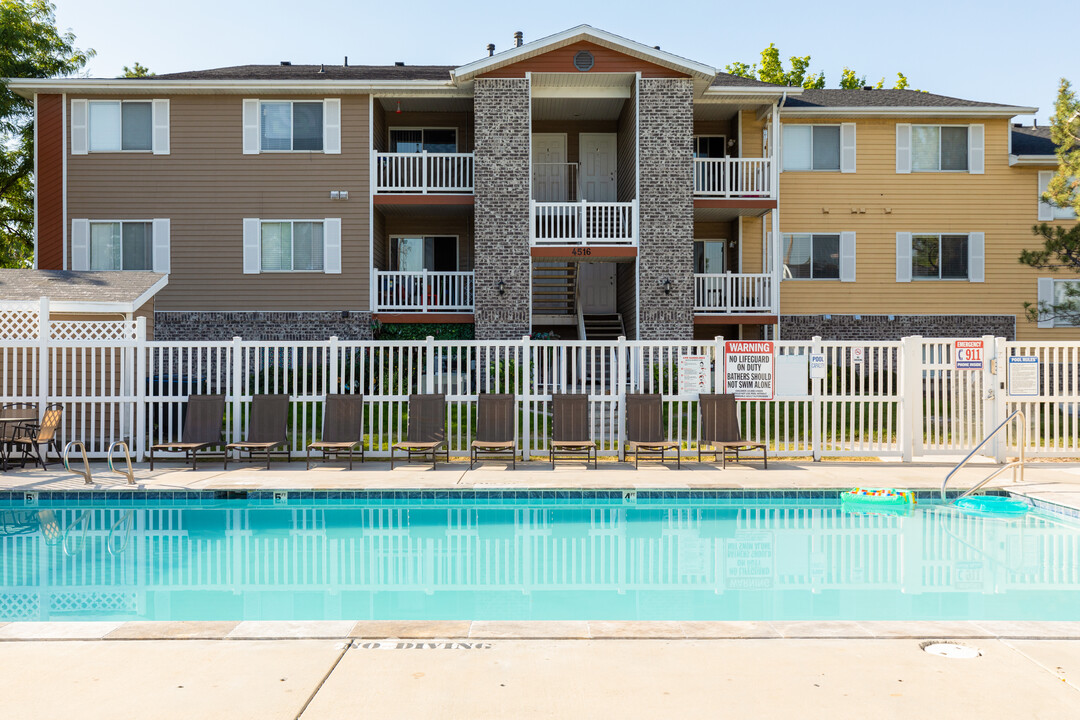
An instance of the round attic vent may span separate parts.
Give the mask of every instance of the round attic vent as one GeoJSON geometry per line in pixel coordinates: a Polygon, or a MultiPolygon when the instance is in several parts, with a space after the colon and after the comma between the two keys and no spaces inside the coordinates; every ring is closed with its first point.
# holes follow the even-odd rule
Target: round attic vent
{"type": "Polygon", "coordinates": [[[589,51],[580,51],[574,56],[573,63],[576,69],[583,72],[591,70],[594,65],[594,57],[589,51]]]}

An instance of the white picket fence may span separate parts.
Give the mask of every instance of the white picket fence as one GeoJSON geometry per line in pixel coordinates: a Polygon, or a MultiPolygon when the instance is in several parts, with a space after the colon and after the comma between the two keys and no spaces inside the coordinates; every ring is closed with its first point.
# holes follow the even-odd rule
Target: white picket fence
{"type": "MultiPolygon", "coordinates": [[[[594,436],[603,455],[620,455],[624,445],[623,398],[633,392],[660,393],[664,399],[667,436],[681,443],[685,455],[695,455],[698,435],[697,390],[678,387],[679,358],[704,355],[710,367],[711,391],[723,392],[723,342],[717,341],[399,341],[264,342],[260,341],[182,342],[146,341],[143,320],[96,323],[50,322],[45,305],[40,310],[0,308],[0,403],[34,402],[42,413],[46,405],[59,402],[65,409],[62,441],[81,439],[92,457],[103,457],[113,440],[126,440],[141,459],[151,444],[181,438],[184,404],[190,394],[223,393],[227,398],[226,439],[244,438],[251,397],[259,393],[288,393],[293,401],[289,428],[292,452],[299,453],[321,433],[322,403],[327,393],[363,393],[367,409],[366,451],[373,456],[387,456],[391,443],[406,435],[408,395],[422,392],[446,393],[448,403],[447,429],[452,454],[466,455],[475,425],[475,402],[480,392],[513,392],[520,403],[517,435],[521,449],[533,456],[547,453],[552,392],[581,392],[589,395],[594,436]]],[[[1022,343],[984,336],[987,357],[981,370],[956,370],[953,363],[954,340],[912,337],[890,342],[777,341],[777,393],[772,399],[740,401],[743,438],[768,443],[771,457],[894,457],[907,460],[924,455],[963,455],[1015,408],[1024,408],[1028,421],[1028,455],[1080,456],[1080,343],[1022,343]],[[1006,394],[1006,358],[1016,354],[1040,358],[1040,394],[1024,398],[1006,394]],[[805,359],[812,354],[825,355],[825,378],[806,381],[805,359]]],[[[987,446],[987,454],[1000,460],[1017,451],[1015,427],[1006,438],[987,446]]]]}

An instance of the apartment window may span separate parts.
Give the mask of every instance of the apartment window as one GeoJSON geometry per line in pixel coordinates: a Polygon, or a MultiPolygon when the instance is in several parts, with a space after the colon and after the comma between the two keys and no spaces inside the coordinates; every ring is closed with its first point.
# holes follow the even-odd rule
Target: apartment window
{"type": "Polygon", "coordinates": [[[395,271],[414,272],[424,271],[451,272],[459,270],[458,251],[458,239],[454,236],[402,236],[391,238],[390,268],[395,271]]]}
{"type": "Polygon", "coordinates": [[[394,128],[389,131],[390,152],[399,153],[417,153],[423,151],[434,153],[457,153],[457,131],[453,128],[394,128]]]}
{"type": "Polygon", "coordinates": [[[153,234],[153,226],[151,221],[89,222],[90,235],[89,256],[89,270],[153,270],[152,248],[153,234]]]}
{"type": "Polygon", "coordinates": [[[726,256],[728,244],[726,240],[703,240],[694,242],[694,253],[695,273],[702,274],[719,274],[727,271],[727,260],[726,256]]]}
{"type": "Polygon", "coordinates": [[[969,168],[968,153],[969,149],[968,134],[970,129],[966,126],[941,126],[913,125],[911,129],[912,137],[912,172],[929,172],[948,171],[967,172],[969,168]]]}
{"type": "Polygon", "coordinates": [[[314,221],[262,221],[260,230],[261,270],[265,272],[286,271],[322,271],[324,262],[324,242],[323,223],[314,221]]]}
{"type": "Polygon", "coordinates": [[[913,234],[911,252],[911,274],[913,280],[969,280],[969,238],[967,234],[937,235],[913,234]]]}
{"type": "MultiPolygon", "coordinates": [[[[1060,306],[1067,304],[1080,305],[1080,281],[1074,280],[1065,280],[1053,279],[1053,305],[1060,306]]],[[[1053,327],[1075,327],[1080,325],[1080,318],[1073,316],[1053,317],[1053,327]]]]}
{"type": "Polygon", "coordinates": [[[260,105],[260,151],[323,151],[323,105],[322,101],[312,102],[286,101],[262,101],[260,105]]]}
{"type": "Polygon", "coordinates": [[[120,101],[89,101],[89,151],[94,152],[149,151],[153,150],[153,134],[152,101],[120,101]]]}
{"type": "Polygon", "coordinates": [[[725,136],[698,136],[693,138],[693,156],[696,158],[724,158],[727,154],[727,142],[725,136]]]}
{"type": "Polygon", "coordinates": [[[783,234],[784,279],[808,279],[837,280],[841,278],[840,234],[783,234]]]}
{"type": "Polygon", "coordinates": [[[839,171],[841,167],[841,127],[837,125],[783,125],[783,170],[788,171],[839,171]]]}
{"type": "MultiPolygon", "coordinates": [[[[1071,220],[1077,217],[1075,209],[1071,206],[1060,207],[1052,203],[1043,201],[1042,196],[1047,190],[1050,182],[1055,174],[1053,171],[1039,171],[1038,176],[1038,221],[1071,220]]],[[[1075,182],[1076,178],[1069,177],[1069,182],[1075,182]]]]}

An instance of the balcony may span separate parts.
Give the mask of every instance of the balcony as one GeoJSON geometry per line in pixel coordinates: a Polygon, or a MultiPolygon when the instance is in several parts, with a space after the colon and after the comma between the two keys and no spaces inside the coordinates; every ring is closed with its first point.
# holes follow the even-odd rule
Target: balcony
{"type": "Polygon", "coordinates": [[[474,309],[474,273],[470,271],[449,272],[423,271],[390,271],[374,270],[376,312],[457,313],[472,313],[474,309]]]}
{"type": "Polygon", "coordinates": [[[694,192],[697,197],[730,199],[739,198],[762,199],[772,199],[776,197],[772,171],[772,160],[768,158],[694,158],[694,192]]]}
{"type": "Polygon", "coordinates": [[[424,151],[416,153],[383,153],[372,150],[374,193],[379,194],[471,194],[474,190],[474,153],[431,153],[424,151]]]}
{"type": "Polygon", "coordinates": [[[771,274],[725,273],[721,274],[694,274],[695,298],[695,312],[701,314],[775,314],[772,291],[775,280],[771,274]]]}
{"type": "Polygon", "coordinates": [[[592,202],[583,200],[578,202],[530,202],[530,241],[533,246],[625,246],[636,247],[638,235],[638,201],[622,202],[592,202]]]}

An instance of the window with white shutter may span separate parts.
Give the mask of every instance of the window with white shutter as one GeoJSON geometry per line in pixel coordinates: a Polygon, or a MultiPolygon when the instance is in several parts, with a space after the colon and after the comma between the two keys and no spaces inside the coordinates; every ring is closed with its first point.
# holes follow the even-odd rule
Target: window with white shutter
{"type": "Polygon", "coordinates": [[[341,100],[335,97],[322,100],[272,100],[244,99],[243,104],[243,154],[255,154],[273,152],[321,152],[325,154],[341,154],[341,100]]]}
{"type": "MultiPolygon", "coordinates": [[[[783,170],[788,171],[841,171],[842,142],[840,125],[783,125],[783,170]]],[[[851,149],[851,160],[854,164],[854,135],[852,126],[851,149]]]]}
{"type": "Polygon", "coordinates": [[[1051,202],[1044,201],[1043,196],[1047,191],[1049,184],[1055,173],[1054,171],[1038,171],[1038,220],[1042,222],[1049,222],[1055,220],[1071,220],[1077,217],[1075,209],[1071,207],[1059,207],[1051,202]]]}
{"type": "MultiPolygon", "coordinates": [[[[784,233],[782,238],[783,279],[788,280],[837,280],[842,278],[841,234],[784,233]]],[[[851,235],[852,255],[854,242],[853,233],[848,233],[851,235]]],[[[853,260],[852,256],[852,280],[854,276],[853,260]]]]}

